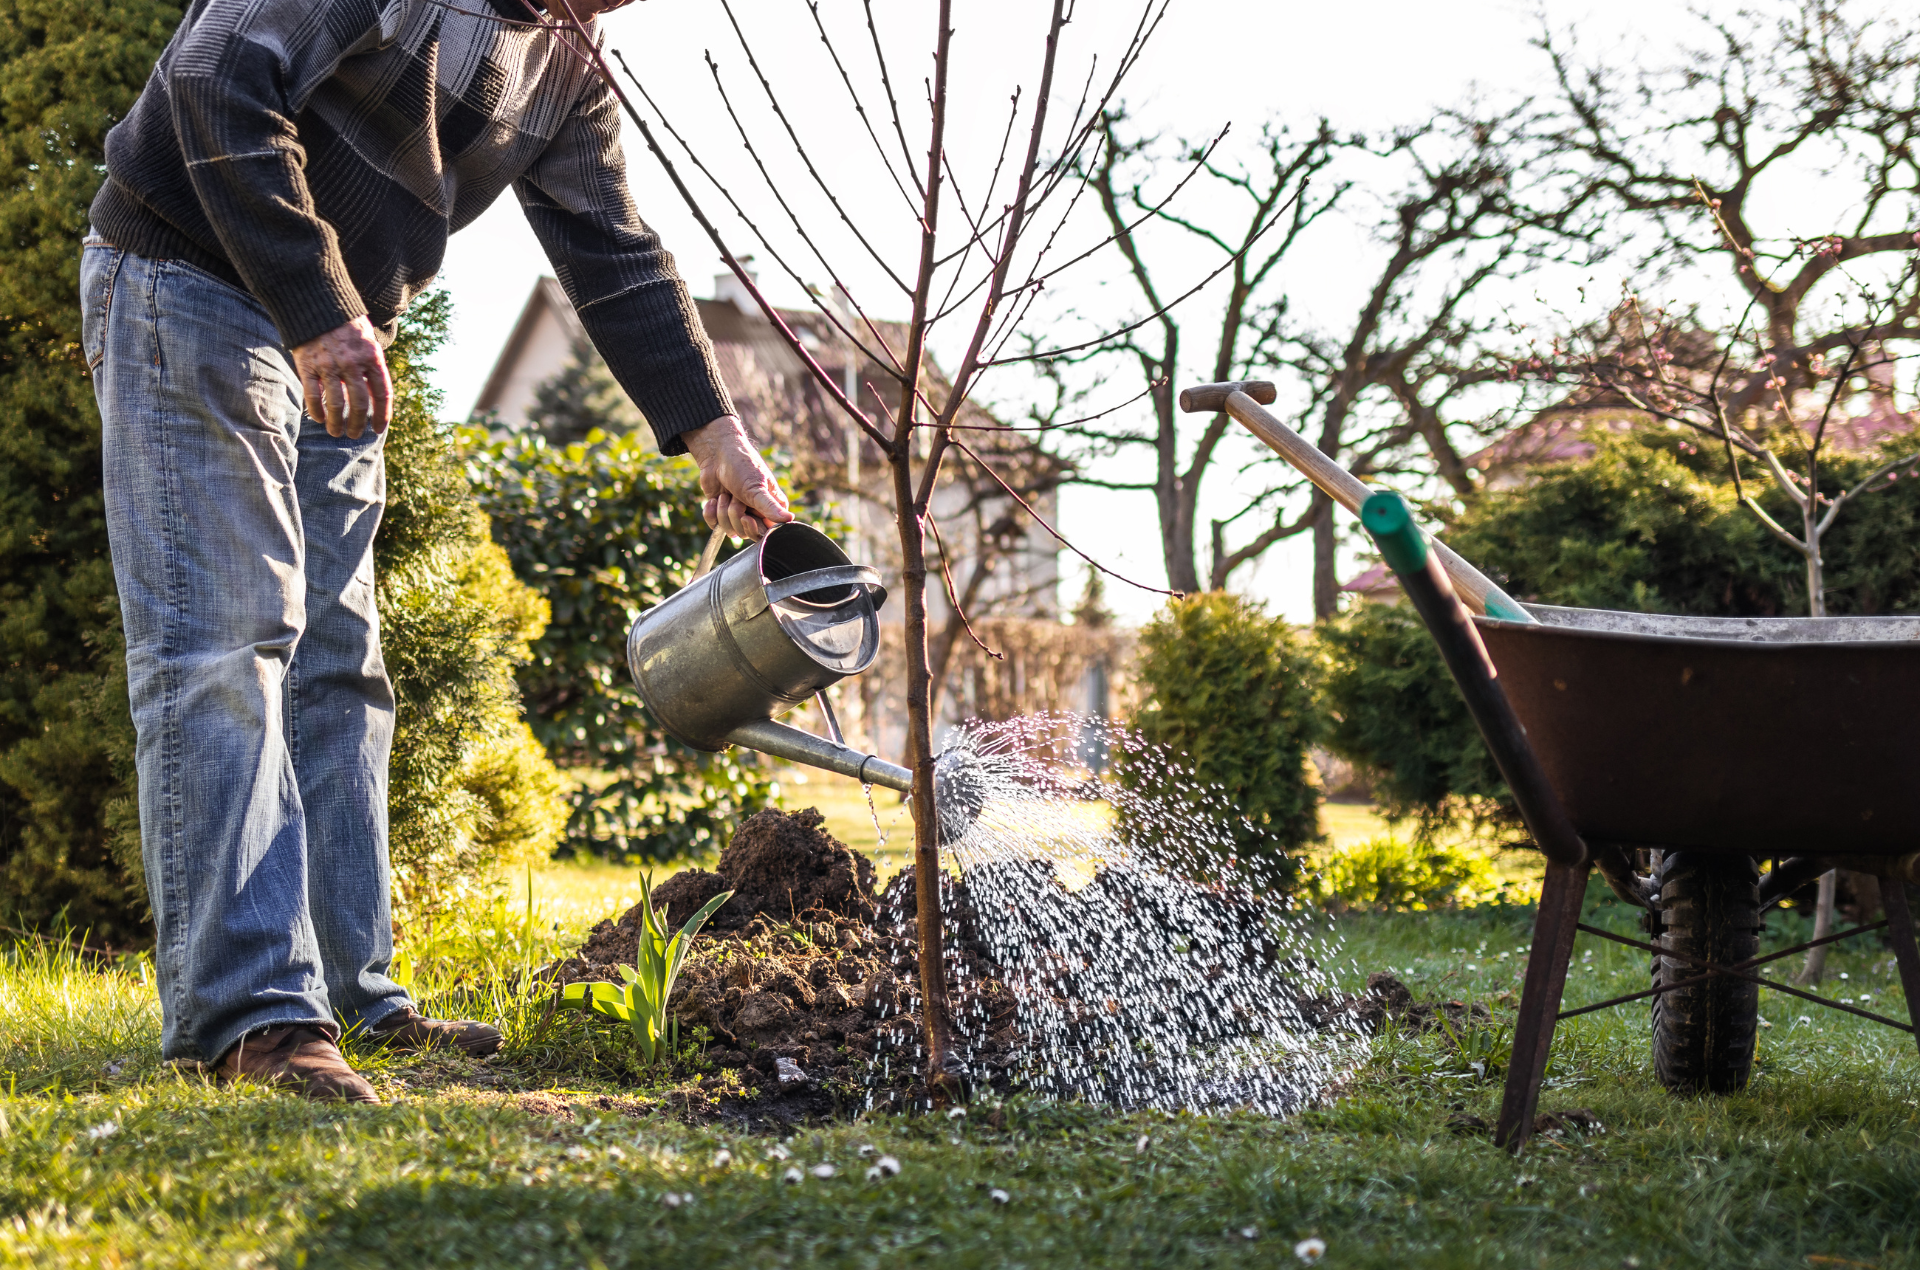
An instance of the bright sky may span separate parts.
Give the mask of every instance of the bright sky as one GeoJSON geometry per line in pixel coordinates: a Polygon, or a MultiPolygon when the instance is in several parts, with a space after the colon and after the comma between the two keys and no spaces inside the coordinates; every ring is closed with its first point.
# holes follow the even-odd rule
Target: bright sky
{"type": "MultiPolygon", "coordinates": [[[[1496,102],[1543,89],[1544,58],[1528,44],[1540,25],[1533,6],[1498,0],[1379,0],[1369,5],[1177,0],[1122,96],[1142,125],[1172,136],[1205,137],[1231,122],[1234,139],[1252,139],[1267,120],[1307,129],[1323,114],[1344,132],[1416,122],[1475,91],[1496,102]]],[[[773,157],[779,125],[753,105],[753,86],[718,0],[648,0],[611,17],[609,45],[622,49],[671,118],[726,176],[755,216],[777,224],[779,214],[758,182],[709,81],[701,53],[710,48],[737,89],[756,141],[773,157]]],[[[831,77],[802,0],[737,0],[735,10],[797,127],[851,211],[876,235],[889,259],[911,266],[914,226],[845,107],[844,90],[831,77]]],[[[537,276],[550,270],[510,196],[452,241],[442,280],[455,300],[453,342],[440,356],[438,378],[454,414],[469,408],[537,276]]],[[[998,135],[1010,87],[1033,81],[1038,58],[1030,30],[1045,8],[1033,0],[956,4],[955,83],[965,90],[952,152],[963,176],[998,135]]],[[[1701,32],[1671,0],[1545,0],[1548,22],[1579,27],[1585,52],[1618,63],[1665,62],[1701,32]]],[[[1062,499],[1064,533],[1128,576],[1164,583],[1151,496],[1070,488],[1062,499]]],[[[1367,249],[1358,231],[1332,227],[1311,253],[1289,262],[1284,282],[1301,313],[1339,323],[1365,280],[1349,268],[1367,249]]],[[[634,135],[628,137],[630,167],[640,209],[661,232],[697,294],[708,295],[720,260],[634,135]]],[[[1276,549],[1232,583],[1297,621],[1310,619],[1310,547],[1304,538],[1276,549]]],[[[930,4],[877,4],[902,99],[915,98],[925,68],[930,4]]],[[[1066,65],[1084,74],[1087,52],[1098,50],[1107,66],[1137,12],[1132,4],[1082,2],[1067,35],[1066,65]]],[[[830,238],[829,254],[873,314],[897,318],[907,310],[857,250],[830,238]]],[[[1132,300],[1099,287],[1105,267],[1050,282],[1056,303],[1105,319],[1126,313],[1132,300]]],[[[1203,491],[1202,521],[1238,508],[1250,482],[1227,469],[1203,491]]],[[[1145,619],[1158,597],[1111,582],[1108,600],[1129,622],[1145,619]]],[[[777,304],[802,304],[799,288],[776,278],[762,254],[760,278],[777,304]]],[[[739,226],[705,190],[700,192],[738,252],[753,248],[739,226]]],[[[983,398],[1017,409],[1023,389],[1017,378],[987,385],[983,398]]],[[[806,200],[806,178],[772,159],[780,189],[806,200]]],[[[1169,255],[1168,281],[1204,274],[1203,259],[1169,255]]],[[[848,0],[822,0],[831,25],[860,12],[848,0]]],[[[859,26],[834,27],[848,36],[844,56],[858,55],[859,26]]],[[[809,222],[832,231],[833,217],[815,205],[809,222]]],[[[1618,276],[1594,281],[1603,298],[1618,288],[1618,276]]],[[[1203,311],[1194,315],[1189,350],[1197,349],[1203,311]]],[[[1251,446],[1229,457],[1234,465],[1257,457],[1251,446]]],[[[1152,464],[1137,454],[1124,465],[1137,471],[1152,464]]],[[[1556,287],[1568,294],[1582,282],[1569,278],[1556,287]]],[[[909,119],[908,139],[925,137],[909,119]]]]}

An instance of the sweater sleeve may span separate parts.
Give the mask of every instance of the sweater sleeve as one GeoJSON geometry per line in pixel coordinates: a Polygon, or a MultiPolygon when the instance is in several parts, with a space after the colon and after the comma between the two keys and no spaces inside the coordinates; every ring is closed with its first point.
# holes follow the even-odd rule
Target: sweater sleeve
{"type": "Polygon", "coordinates": [[[647,418],[664,455],[685,453],[680,435],[734,412],[693,299],[656,233],[641,220],[628,188],[616,100],[607,86],[596,79],[538,160],[515,183],[516,195],[593,343],[624,390],[647,418]]]}
{"type": "Polygon", "coordinates": [[[175,128],[193,187],[228,261],[275,322],[283,341],[291,348],[367,313],[343,258],[334,229],[318,215],[305,175],[306,156],[294,123],[304,103],[346,56],[381,42],[383,14],[391,27],[406,0],[209,0],[193,8],[168,71],[167,90],[175,128]]]}

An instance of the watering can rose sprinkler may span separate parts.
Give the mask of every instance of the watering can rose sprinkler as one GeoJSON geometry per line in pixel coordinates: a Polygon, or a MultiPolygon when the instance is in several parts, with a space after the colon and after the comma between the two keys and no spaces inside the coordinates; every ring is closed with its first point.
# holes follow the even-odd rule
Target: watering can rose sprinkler
{"type": "MultiPolygon", "coordinates": [[[[855,565],[831,539],[811,526],[794,522],[776,526],[760,540],[713,568],[723,535],[716,529],[689,584],[635,620],[628,641],[628,663],[643,700],[668,733],[694,750],[717,751],[734,744],[901,792],[912,791],[913,770],[847,746],[826,693],[831,684],[870,668],[880,648],[878,612],[887,598],[878,573],[872,566],[855,565]],[[831,741],[774,719],[811,698],[818,698],[831,741]]],[[[946,1020],[938,892],[917,894],[931,1082],[944,1091],[960,1088],[961,1068],[952,1053],[946,1020]]],[[[978,816],[986,791],[976,765],[949,753],[935,759],[933,784],[938,844],[957,840],[978,816]]]]}

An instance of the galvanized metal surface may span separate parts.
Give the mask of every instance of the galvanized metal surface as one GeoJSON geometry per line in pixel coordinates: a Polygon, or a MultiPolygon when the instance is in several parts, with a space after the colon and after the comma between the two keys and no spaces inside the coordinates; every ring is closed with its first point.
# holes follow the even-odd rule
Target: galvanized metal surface
{"type": "Polygon", "coordinates": [[[1581,835],[1590,842],[1766,853],[1821,853],[1884,857],[1920,848],[1920,618],[1700,619],[1530,606],[1540,622],[1474,620],[1534,753],[1581,835]]]}
{"type": "Polygon", "coordinates": [[[636,619],[628,640],[629,666],[648,709],[676,739],[699,750],[719,750],[735,740],[734,730],[779,715],[844,677],[865,670],[876,658],[879,642],[877,576],[871,568],[853,565],[827,535],[798,522],[778,526],[760,543],[751,545],[636,619]]]}

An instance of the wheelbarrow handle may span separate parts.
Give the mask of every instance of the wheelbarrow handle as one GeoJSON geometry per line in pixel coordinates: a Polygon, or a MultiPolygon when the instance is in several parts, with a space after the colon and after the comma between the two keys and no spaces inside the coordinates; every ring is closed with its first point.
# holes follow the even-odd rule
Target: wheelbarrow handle
{"type": "Polygon", "coordinates": [[[1376,493],[1361,506],[1361,522],[1376,543],[1438,647],[1534,839],[1549,860],[1570,867],[1587,863],[1588,851],[1541,766],[1497,678],[1497,672],[1475,626],[1404,499],[1393,493],[1376,493]]]}
{"type": "MultiPolygon", "coordinates": [[[[1316,486],[1356,516],[1374,491],[1262,407],[1276,399],[1276,389],[1271,382],[1211,383],[1182,390],[1178,401],[1183,412],[1225,412],[1305,475],[1316,486]]],[[[1485,615],[1511,621],[1533,621],[1530,614],[1487,576],[1438,540],[1430,540],[1432,549],[1461,597],[1473,608],[1485,615]]]]}

